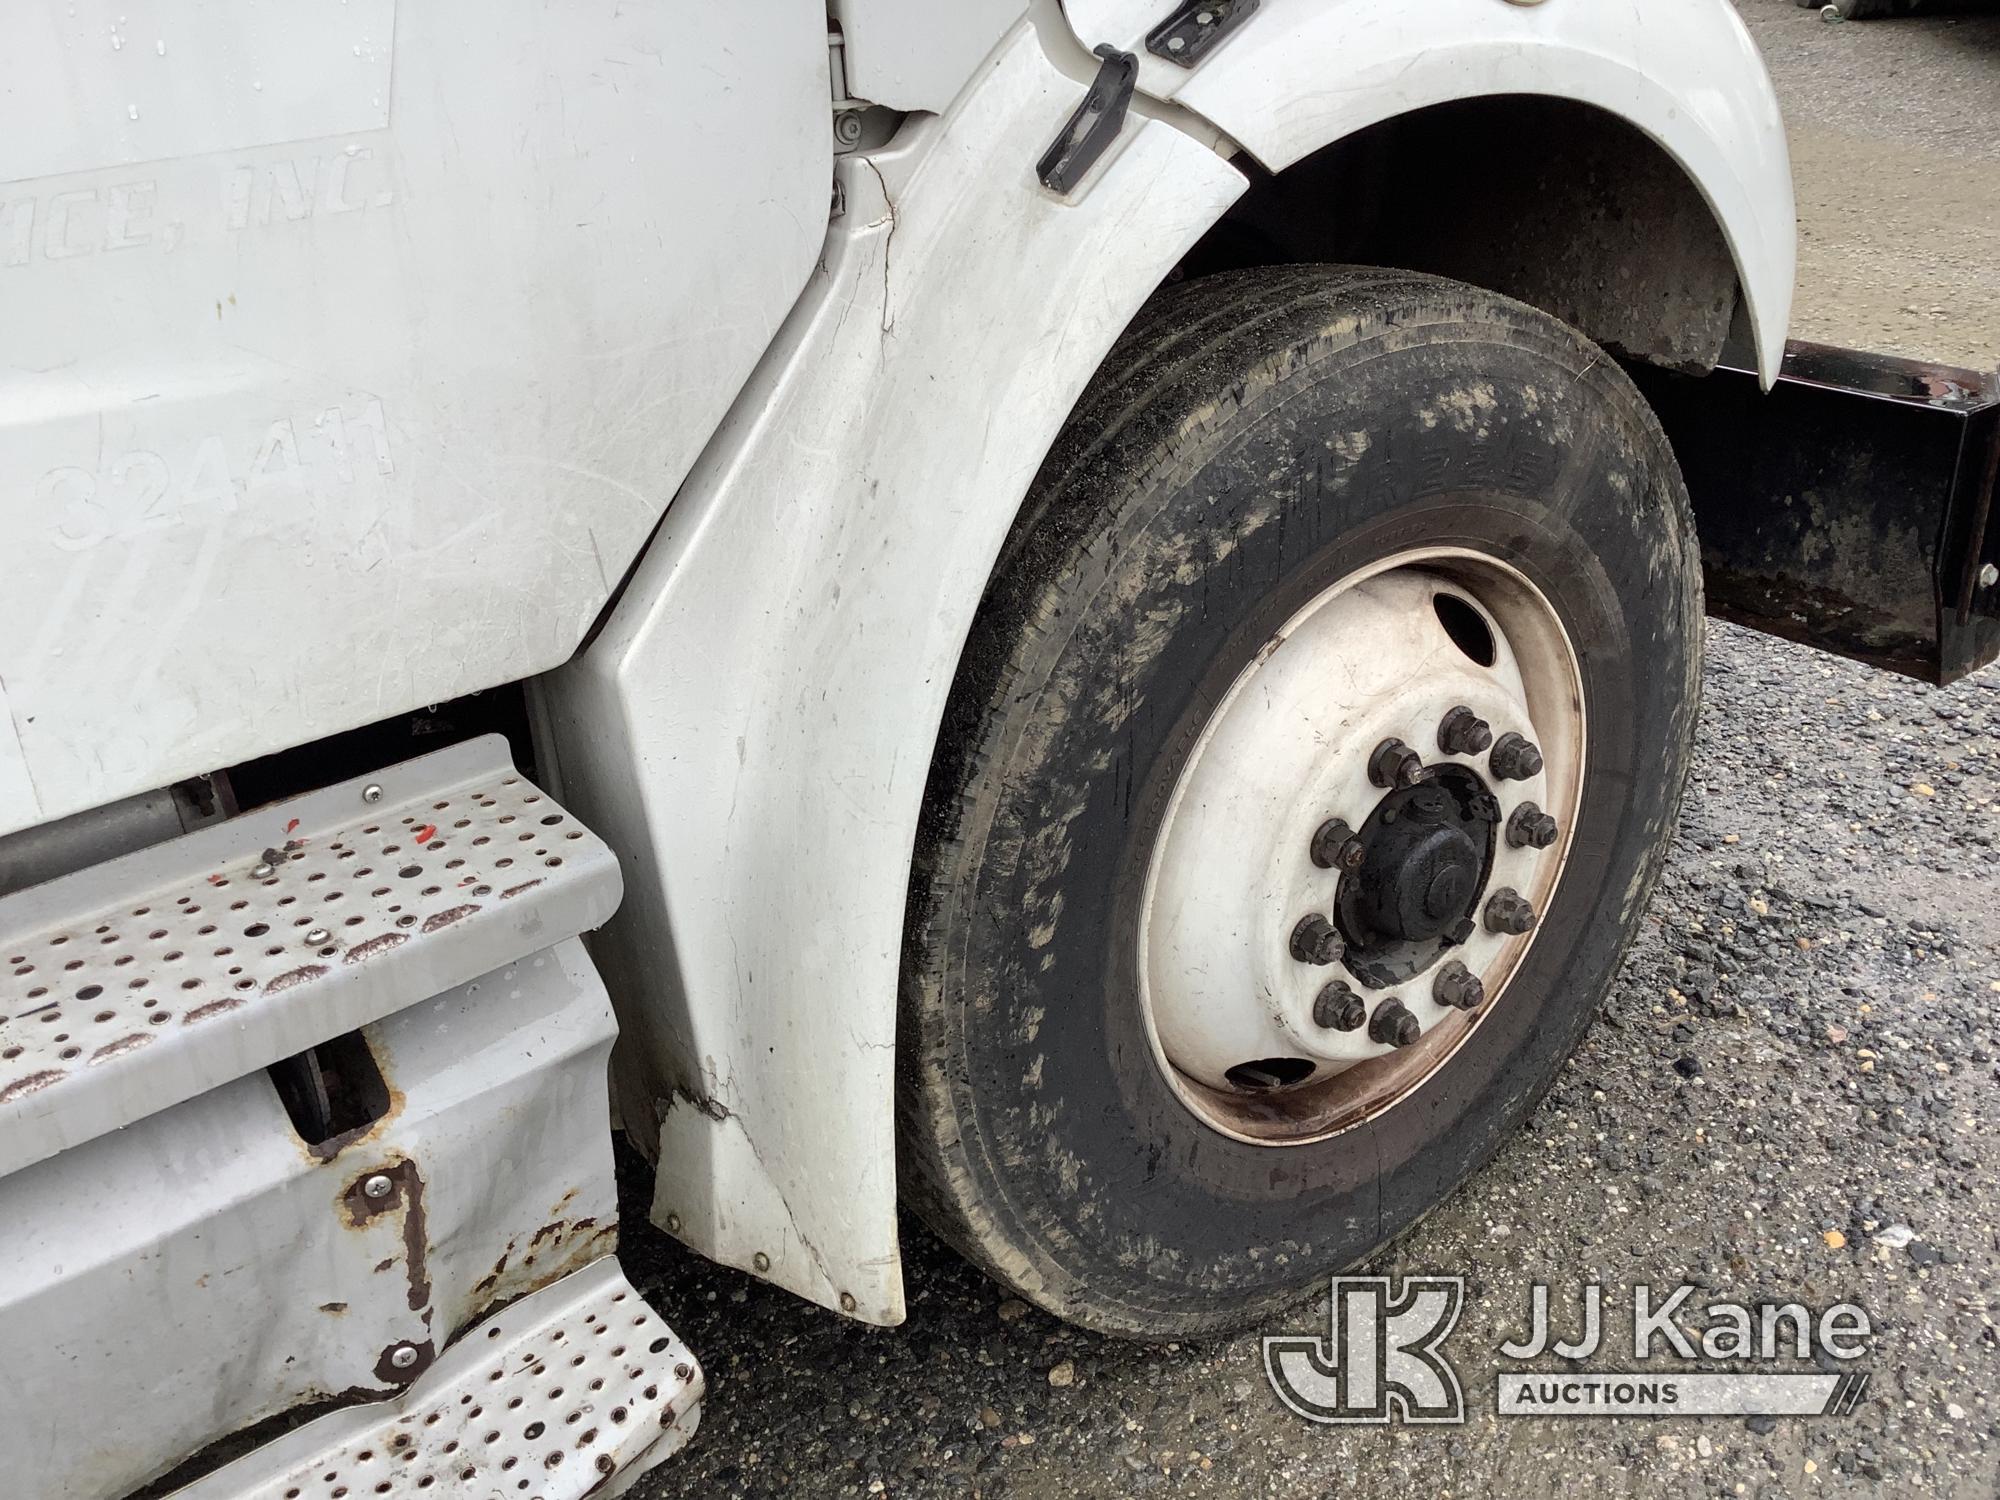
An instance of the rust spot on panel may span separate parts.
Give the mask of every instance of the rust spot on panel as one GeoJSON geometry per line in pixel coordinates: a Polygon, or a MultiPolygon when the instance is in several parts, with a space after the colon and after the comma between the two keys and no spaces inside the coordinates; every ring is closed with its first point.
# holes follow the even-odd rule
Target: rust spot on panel
{"type": "Polygon", "coordinates": [[[190,1025],[242,1007],[245,1002],[239,997],[231,995],[219,998],[187,1011],[181,1018],[182,1025],[190,1025]]]}
{"type": "Polygon", "coordinates": [[[326,974],[329,968],[322,964],[309,964],[278,974],[264,985],[264,994],[275,994],[309,982],[326,974]]]}
{"type": "Polygon", "coordinates": [[[133,1033],[100,1046],[91,1056],[89,1061],[92,1065],[124,1055],[151,1043],[155,1037],[149,1033],[133,1033]]]}
{"type": "Polygon", "coordinates": [[[435,1359],[435,1346],[429,1339],[419,1343],[395,1343],[383,1350],[374,1368],[376,1379],[395,1386],[406,1386],[424,1372],[435,1359]],[[406,1347],[415,1348],[418,1357],[405,1368],[398,1368],[394,1363],[395,1352],[406,1347]]]}
{"type": "Polygon", "coordinates": [[[427,1259],[428,1251],[422,1181],[412,1165],[409,1174],[411,1185],[410,1200],[404,1221],[404,1233],[410,1280],[408,1304],[413,1312],[428,1308],[431,1297],[431,1282],[428,1274],[427,1259]]]}
{"type": "Polygon", "coordinates": [[[45,1070],[26,1076],[0,1090],[0,1103],[6,1103],[45,1088],[61,1080],[66,1074],[61,1070],[45,1070]]]}
{"type": "Polygon", "coordinates": [[[507,899],[528,891],[542,884],[543,880],[540,877],[500,891],[501,899],[507,899]]]}
{"type": "Polygon", "coordinates": [[[364,1143],[385,1135],[404,1107],[405,1096],[388,1077],[385,1069],[384,1080],[389,1089],[389,1105],[381,1117],[365,1125],[330,1138],[324,1142],[304,1144],[303,1148],[308,1157],[320,1165],[332,1160],[356,1143],[364,1143]]]}
{"type": "MultiPolygon", "coordinates": [[[[351,1180],[342,1194],[341,1201],[350,1227],[361,1228],[391,1213],[401,1210],[406,1266],[409,1280],[408,1305],[412,1311],[422,1311],[430,1303],[431,1285],[427,1267],[428,1249],[423,1198],[424,1184],[412,1160],[404,1159],[365,1171],[351,1180]],[[378,1197],[368,1196],[367,1183],[378,1178],[387,1180],[390,1190],[378,1197]]],[[[395,1263],[390,1259],[375,1266],[379,1273],[395,1263]]]]}
{"type": "Polygon", "coordinates": [[[354,1386],[334,1394],[315,1389],[303,1392],[296,1404],[219,1439],[190,1456],[156,1480],[130,1493],[125,1500],[165,1500],[196,1480],[315,1418],[353,1406],[377,1401],[398,1394],[398,1388],[376,1389],[354,1386]]]}
{"type": "MultiPolygon", "coordinates": [[[[511,1239],[489,1273],[472,1287],[472,1310],[458,1322],[446,1343],[447,1347],[513,1303],[616,1250],[617,1220],[601,1222],[594,1216],[568,1221],[556,1217],[527,1236],[528,1254],[516,1255],[522,1247],[520,1234],[511,1239]]],[[[557,1207],[564,1207],[576,1196],[573,1189],[557,1207]]]]}
{"type": "Polygon", "coordinates": [[[480,910],[479,906],[472,904],[463,904],[434,914],[422,923],[420,931],[425,934],[432,933],[480,910]]]}
{"type": "Polygon", "coordinates": [[[384,933],[356,944],[348,949],[342,958],[345,963],[357,963],[400,946],[408,940],[407,934],[393,931],[384,933]]]}

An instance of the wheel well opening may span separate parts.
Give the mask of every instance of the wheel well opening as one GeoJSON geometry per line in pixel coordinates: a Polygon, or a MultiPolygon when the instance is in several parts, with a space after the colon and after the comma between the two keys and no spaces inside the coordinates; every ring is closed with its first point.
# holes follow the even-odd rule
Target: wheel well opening
{"type": "Polygon", "coordinates": [[[1705,370],[1716,364],[1738,321],[1739,285],[1733,259],[1713,212],[1679,163],[1648,135],[1608,111],[1572,101],[1538,96],[1504,95],[1456,101],[1398,116],[1337,141],[1275,175],[1253,170],[1252,186],[1183,260],[1178,275],[1191,278],[1245,266],[1319,262],[1385,266],[1451,277],[1538,306],[1622,355],[1678,368],[1705,370]]]}

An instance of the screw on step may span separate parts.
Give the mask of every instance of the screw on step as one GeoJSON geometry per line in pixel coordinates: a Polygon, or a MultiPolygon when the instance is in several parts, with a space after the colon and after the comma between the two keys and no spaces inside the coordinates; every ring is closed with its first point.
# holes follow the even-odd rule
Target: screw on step
{"type": "Polygon", "coordinates": [[[363,1185],[363,1192],[366,1197],[379,1200],[388,1196],[393,1189],[392,1179],[385,1174],[374,1174],[365,1179],[363,1185]]]}
{"type": "Polygon", "coordinates": [[[1383,789],[1410,787],[1428,778],[1420,755],[1401,740],[1393,737],[1381,742],[1371,754],[1368,769],[1371,783],[1383,789]]]}
{"type": "Polygon", "coordinates": [[[1325,1029],[1348,1032],[1360,1029],[1367,1021],[1367,1007],[1362,999],[1353,989],[1343,982],[1336,981],[1325,986],[1315,999],[1312,1015],[1315,1025],[1325,1029]]]}
{"type": "Polygon", "coordinates": [[[251,869],[251,878],[258,880],[265,880],[271,878],[275,872],[274,866],[268,862],[260,862],[251,869]]]}
{"type": "Polygon", "coordinates": [[[1525,780],[1539,774],[1543,767],[1543,759],[1537,747],[1521,735],[1510,731],[1502,735],[1493,744],[1489,758],[1489,767],[1493,775],[1500,780],[1525,780]]]}
{"type": "Polygon", "coordinates": [[[417,1364],[420,1357],[419,1351],[415,1346],[406,1343],[397,1346],[391,1351],[389,1362],[395,1369],[404,1370],[412,1368],[417,1364]]]}
{"type": "Polygon", "coordinates": [[[1439,727],[1437,739],[1440,750],[1447,754],[1475,755],[1487,750],[1493,741],[1491,727],[1468,706],[1460,705],[1451,709],[1443,718],[1439,727]]]}
{"type": "Polygon", "coordinates": [[[1383,1000],[1377,1007],[1369,1022],[1368,1035],[1376,1043],[1398,1048],[1406,1047],[1416,1042],[1421,1034],[1421,1022],[1396,998],[1392,996],[1383,1000]]]}
{"type": "Polygon", "coordinates": [[[1533,847],[1537,849],[1548,849],[1558,838],[1558,827],[1555,819],[1544,812],[1534,802],[1523,802],[1510,817],[1507,826],[1507,843],[1513,847],[1533,847]]]}
{"type": "Polygon", "coordinates": [[[384,795],[382,787],[378,784],[368,784],[362,791],[361,795],[364,803],[371,804],[379,803],[384,795]]]}
{"type": "Polygon", "coordinates": [[[1513,888],[1501,888],[1493,893],[1486,903],[1484,914],[1485,926],[1491,931],[1515,935],[1527,933],[1536,925],[1537,918],[1532,906],[1513,888]]]}
{"type": "Polygon", "coordinates": [[[1484,1002],[1485,994],[1482,982],[1460,961],[1452,960],[1441,967],[1434,982],[1433,997],[1440,1005],[1467,1011],[1475,1010],[1484,1002]]]}
{"type": "Polygon", "coordinates": [[[1987,563],[1981,567],[1977,576],[1978,585],[1982,588],[1991,588],[2000,583],[2000,567],[1992,563],[1987,563]]]}
{"type": "Polygon", "coordinates": [[[1291,956],[1299,962],[1317,965],[1326,965],[1338,961],[1344,952],[1344,944],[1333,924],[1324,915],[1313,913],[1302,918],[1293,929],[1289,944],[1291,956]]]}
{"type": "Polygon", "coordinates": [[[1338,869],[1351,872],[1361,866],[1366,850],[1351,828],[1343,819],[1328,819],[1316,831],[1310,844],[1310,855],[1314,864],[1321,869],[1338,869]]]}

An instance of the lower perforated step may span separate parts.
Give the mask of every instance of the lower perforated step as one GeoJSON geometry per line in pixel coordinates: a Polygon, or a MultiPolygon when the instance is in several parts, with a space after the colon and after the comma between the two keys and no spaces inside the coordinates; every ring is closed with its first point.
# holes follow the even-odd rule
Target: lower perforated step
{"type": "Polygon", "coordinates": [[[505,1309],[449,1347],[428,1373],[397,1400],[323,1416],[175,1493],[174,1500],[407,1500],[500,1500],[500,1496],[566,1500],[617,1495],[647,1469],[683,1446],[697,1425],[704,1377],[690,1352],[627,1282],[614,1259],[607,1258],[505,1309]]]}

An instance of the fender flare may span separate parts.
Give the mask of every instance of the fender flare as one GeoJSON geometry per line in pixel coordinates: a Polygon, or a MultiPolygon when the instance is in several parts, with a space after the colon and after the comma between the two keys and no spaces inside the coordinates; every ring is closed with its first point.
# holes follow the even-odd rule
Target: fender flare
{"type": "MultiPolygon", "coordinates": [[[[1190,111],[1235,141],[1271,172],[1281,171],[1321,147],[1390,118],[1447,102],[1499,95],[1539,95],[1592,105],[1635,125],[1679,163],[1707,202],[1735,259],[1764,383],[1775,380],[1782,359],[1796,272],[1794,189],[1782,115],[1761,55],[1730,0],[1448,0],[1267,0],[1192,69],[1149,54],[1144,37],[1161,16],[1157,0],[1064,0],[1064,13],[1082,48],[1107,42],[1140,57],[1139,90],[1190,111]]],[[[1481,143],[1467,149],[1533,150],[1533,143],[1481,143]]]]}
{"type": "MultiPolygon", "coordinates": [[[[842,197],[818,274],[664,519],[660,531],[593,643],[540,685],[555,779],[566,802],[621,853],[628,897],[592,945],[624,1027],[613,1071],[622,1123],[658,1156],[652,1218],[701,1252],[865,1321],[897,1323],[904,1309],[896,1218],[893,1071],[903,912],[914,835],[942,710],[990,569],[1034,474],[1086,382],[1147,294],[1242,191],[1246,180],[1205,138],[1139,110],[1071,199],[1041,189],[1032,166],[1081,98],[1074,37],[1052,40],[1046,3],[996,50],[944,115],[912,121],[887,150],[837,164],[842,197]]],[[[1182,98],[1252,149],[1280,163],[1325,143],[1296,128],[1267,79],[1258,18],[1194,75],[1182,98]]],[[[1782,318],[1790,287],[1775,216],[1731,227],[1763,318],[1782,318]]],[[[1324,8],[1340,27],[1310,25],[1319,77],[1351,67],[1357,31],[1388,29],[1403,0],[1347,0],[1324,8]]],[[[1448,88],[1415,63],[1389,88],[1376,57],[1343,93],[1386,91],[1377,119],[1448,88]]],[[[1317,84],[1295,107],[1327,129],[1358,129],[1317,84]]],[[[1316,60],[1293,58],[1281,77],[1302,88],[1316,60]]],[[[1495,24],[1538,14],[1483,0],[1495,24]]],[[[1727,155],[1720,141],[1676,154],[1699,163],[1727,155]]],[[[1672,0],[1666,9],[1727,10],[1724,0],[1672,0]]],[[[1552,51],[1537,62],[1550,86],[1564,77],[1552,51]]],[[[1738,172],[1709,201],[1739,202],[1738,172]]],[[[1760,66],[1736,86],[1769,94],[1760,66]]],[[[1576,54],[1577,76],[1591,75],[1600,54],[1576,54]]],[[[1471,13],[1474,0],[1434,0],[1439,9],[1471,13]]],[[[1637,6],[1589,0],[1610,7],[1637,27],[1637,6]]],[[[1270,0],[1275,33],[1290,6],[1270,0]]]]}

